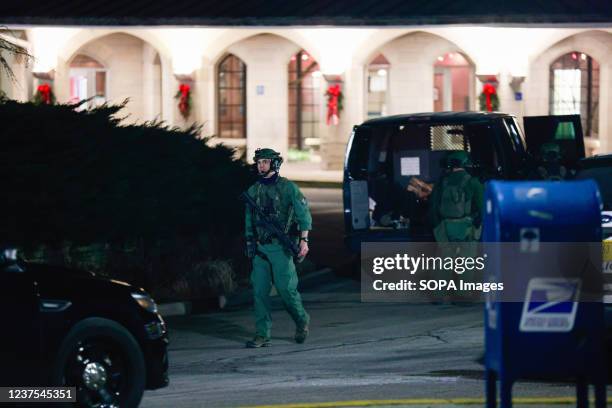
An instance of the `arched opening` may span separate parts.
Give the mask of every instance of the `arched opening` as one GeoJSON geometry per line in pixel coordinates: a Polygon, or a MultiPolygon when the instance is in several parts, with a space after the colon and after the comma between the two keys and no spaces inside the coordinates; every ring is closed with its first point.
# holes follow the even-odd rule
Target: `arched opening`
{"type": "Polygon", "coordinates": [[[246,138],[246,66],[241,59],[232,54],[227,54],[218,65],[217,74],[217,122],[218,136],[222,138],[246,138]]]}
{"type": "Polygon", "coordinates": [[[549,114],[556,115],[580,114],[584,136],[597,138],[599,133],[598,125],[599,119],[599,101],[600,67],[598,62],[587,54],[575,50],[559,57],[550,65],[549,102],[549,114]]]}
{"type": "Polygon", "coordinates": [[[466,58],[459,52],[451,52],[438,56],[434,66],[434,82],[433,99],[435,112],[448,111],[468,111],[473,109],[473,98],[474,68],[466,58]]]}
{"type": "Polygon", "coordinates": [[[319,131],[322,93],[321,86],[322,76],[317,62],[307,51],[302,50],[291,57],[288,67],[288,91],[289,125],[288,148],[301,151],[305,150],[310,152],[317,151],[320,144],[319,131]]]}
{"type": "Polygon", "coordinates": [[[390,64],[382,53],[376,56],[368,65],[367,74],[367,118],[369,119],[387,115],[388,110],[387,107],[388,103],[387,100],[389,80],[390,64]]]}
{"type": "Polygon", "coordinates": [[[101,105],[106,102],[107,92],[107,72],[105,67],[98,61],[86,55],[78,54],[73,59],[70,64],[70,70],[69,74],[70,80],[70,103],[77,103],[85,100],[89,100],[78,108],[80,109],[92,108],[101,105]]]}
{"type": "Polygon", "coordinates": [[[79,109],[93,108],[103,103],[119,104],[127,99],[128,103],[122,112],[125,122],[130,123],[153,120],[161,116],[162,87],[161,82],[161,62],[159,53],[155,47],[138,37],[127,33],[115,32],[94,39],[82,45],[68,58],[68,80],[60,85],[63,87],[62,94],[72,103],[88,100],[79,109]]]}

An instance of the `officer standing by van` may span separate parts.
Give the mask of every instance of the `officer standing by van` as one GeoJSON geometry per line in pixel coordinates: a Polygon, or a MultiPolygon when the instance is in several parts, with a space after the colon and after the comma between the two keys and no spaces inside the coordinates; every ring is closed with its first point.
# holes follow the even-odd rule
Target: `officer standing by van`
{"type": "Polygon", "coordinates": [[[540,162],[534,173],[533,173],[531,178],[552,181],[559,181],[567,179],[570,175],[570,173],[566,167],[561,163],[562,156],[560,147],[557,143],[551,142],[542,144],[540,148],[540,162]]]}
{"type": "Polygon", "coordinates": [[[468,153],[464,151],[454,151],[448,154],[446,161],[447,171],[434,186],[431,197],[431,217],[434,230],[434,236],[437,242],[474,242],[479,240],[480,235],[483,205],[484,187],[480,181],[466,170],[470,163],[470,159],[468,153]]]}
{"type": "MultiPolygon", "coordinates": [[[[468,153],[464,151],[453,151],[446,157],[446,172],[434,186],[431,196],[431,213],[434,229],[434,236],[438,246],[439,256],[444,259],[462,257],[476,257],[478,250],[476,244],[480,237],[484,194],[484,187],[478,178],[472,176],[466,169],[470,164],[470,159],[468,153]]],[[[453,274],[447,270],[439,270],[435,272],[437,279],[459,279],[458,275],[453,274]]],[[[461,275],[462,280],[471,281],[474,277],[474,271],[464,271],[461,275]]],[[[474,295],[460,293],[453,296],[457,299],[469,300],[474,299],[474,295]]],[[[448,294],[434,293],[431,298],[436,299],[440,298],[445,302],[449,300],[448,294]]]]}
{"type": "MultiPolygon", "coordinates": [[[[247,254],[252,260],[251,282],[253,286],[256,327],[255,337],[246,343],[247,348],[269,347],[270,343],[272,321],[269,295],[273,281],[286,309],[296,324],[295,341],[302,344],[308,335],[310,318],[303,306],[301,296],[297,290],[298,278],[292,254],[263,226],[256,213],[247,205],[245,218],[246,226],[247,254]]],[[[295,183],[279,175],[279,170],[283,160],[279,153],[270,148],[256,149],[253,160],[259,176],[258,181],[249,188],[247,193],[267,215],[273,217],[284,229],[285,234],[290,234],[292,227],[297,226],[299,237],[299,258],[305,257],[308,252],[308,233],[312,226],[312,219],[306,200],[295,183]]]]}

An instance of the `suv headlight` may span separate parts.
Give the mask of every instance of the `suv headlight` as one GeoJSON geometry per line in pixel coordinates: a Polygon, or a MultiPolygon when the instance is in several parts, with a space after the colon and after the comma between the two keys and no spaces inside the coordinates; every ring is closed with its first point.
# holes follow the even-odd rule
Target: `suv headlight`
{"type": "Polygon", "coordinates": [[[155,302],[148,294],[138,293],[131,293],[131,295],[136,302],[143,308],[148,311],[152,313],[157,313],[158,311],[157,306],[155,302]]]}
{"type": "Polygon", "coordinates": [[[163,336],[167,331],[165,323],[160,315],[159,321],[155,321],[144,325],[145,331],[150,339],[157,339],[163,336]]]}

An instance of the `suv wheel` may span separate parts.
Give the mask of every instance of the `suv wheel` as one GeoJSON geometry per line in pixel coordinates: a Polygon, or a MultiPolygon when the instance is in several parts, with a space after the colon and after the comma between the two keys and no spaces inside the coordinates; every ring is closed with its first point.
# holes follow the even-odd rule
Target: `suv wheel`
{"type": "Polygon", "coordinates": [[[100,318],[88,318],[76,324],[63,341],[52,369],[52,383],[55,385],[76,387],[77,406],[104,408],[137,407],[143,395],[146,375],[143,354],[136,340],[126,328],[111,320],[100,318]]]}

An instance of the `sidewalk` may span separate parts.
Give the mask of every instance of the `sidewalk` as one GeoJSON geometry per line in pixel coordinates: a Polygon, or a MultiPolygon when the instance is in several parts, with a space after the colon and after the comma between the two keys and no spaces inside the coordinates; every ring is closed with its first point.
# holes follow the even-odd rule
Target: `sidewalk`
{"type": "Polygon", "coordinates": [[[322,170],[319,163],[307,162],[285,162],[282,166],[280,172],[281,175],[293,181],[304,182],[335,183],[342,183],[343,175],[343,170],[322,170]]]}

